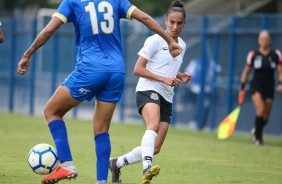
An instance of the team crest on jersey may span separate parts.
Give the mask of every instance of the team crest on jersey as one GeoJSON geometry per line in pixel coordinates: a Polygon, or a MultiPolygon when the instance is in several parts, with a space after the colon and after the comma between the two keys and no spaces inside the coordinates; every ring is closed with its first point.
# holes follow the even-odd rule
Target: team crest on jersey
{"type": "Polygon", "coordinates": [[[273,60],[270,64],[271,68],[274,69],[276,68],[276,64],[273,60]]]}
{"type": "Polygon", "coordinates": [[[151,93],[150,98],[153,100],[159,100],[159,97],[157,93],[151,93]]]}
{"type": "Polygon", "coordinates": [[[254,61],[254,68],[261,68],[262,64],[262,57],[260,56],[256,56],[255,60],[254,61]]]}

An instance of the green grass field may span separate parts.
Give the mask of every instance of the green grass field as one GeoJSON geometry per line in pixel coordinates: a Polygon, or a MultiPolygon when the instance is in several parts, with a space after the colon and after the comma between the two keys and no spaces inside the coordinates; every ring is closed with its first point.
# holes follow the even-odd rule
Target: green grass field
{"type": "MultiPolygon", "coordinates": [[[[154,178],[152,183],[157,184],[214,184],[229,183],[282,184],[282,138],[265,137],[265,146],[257,147],[251,144],[252,140],[251,135],[240,135],[236,134],[228,140],[224,141],[217,141],[215,133],[200,132],[188,130],[182,130],[171,128],[169,132],[161,153],[155,157],[153,163],[161,166],[161,171],[158,177],[154,178]]],[[[42,177],[32,172],[27,163],[27,155],[30,149],[35,145],[39,143],[48,143],[54,145],[45,120],[41,117],[33,117],[22,115],[13,115],[0,113],[0,181],[1,184],[39,184],[42,177]]],[[[74,160],[79,172],[79,175],[76,180],[66,181],[59,182],[61,184],[69,183],[86,184],[95,184],[95,159],[94,146],[91,121],[81,120],[74,120],[68,119],[67,123],[70,143],[74,160]]],[[[145,127],[144,126],[113,123],[111,127],[112,155],[114,157],[129,151],[134,147],[140,144],[145,127]]],[[[122,178],[125,184],[139,184],[142,176],[142,163],[122,168],[122,178]]]]}

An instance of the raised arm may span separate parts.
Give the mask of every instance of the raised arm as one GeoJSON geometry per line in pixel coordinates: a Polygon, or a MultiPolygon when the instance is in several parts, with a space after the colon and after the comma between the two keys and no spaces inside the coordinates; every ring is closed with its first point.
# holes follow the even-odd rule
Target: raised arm
{"type": "Polygon", "coordinates": [[[182,50],[180,47],[167,32],[165,32],[162,28],[152,17],[147,14],[136,8],[132,13],[131,16],[131,18],[133,18],[137,20],[145,25],[150,29],[161,36],[164,40],[165,39],[169,46],[169,50],[172,56],[175,57],[179,55],[182,51],[182,50]]]}
{"type": "Polygon", "coordinates": [[[34,52],[47,42],[52,35],[63,23],[63,21],[56,17],[53,17],[46,27],[40,32],[29,48],[24,54],[22,58],[18,64],[18,68],[17,70],[19,74],[24,75],[28,70],[29,65],[30,61],[30,58],[34,52]]]}

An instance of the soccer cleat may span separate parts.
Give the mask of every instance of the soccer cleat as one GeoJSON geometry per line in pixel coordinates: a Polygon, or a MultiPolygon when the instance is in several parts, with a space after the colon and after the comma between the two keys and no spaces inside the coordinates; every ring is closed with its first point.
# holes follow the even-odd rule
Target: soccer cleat
{"type": "Polygon", "coordinates": [[[112,174],[112,180],[113,184],[122,184],[121,178],[120,177],[121,173],[120,168],[118,168],[116,164],[117,162],[117,158],[112,158],[111,157],[110,162],[109,168],[112,174]]]}
{"type": "Polygon", "coordinates": [[[263,145],[263,141],[262,137],[258,137],[256,134],[256,129],[254,128],[252,128],[251,133],[253,137],[253,142],[256,146],[260,146],[263,145]]]}
{"type": "Polygon", "coordinates": [[[262,146],[263,144],[264,143],[260,140],[258,139],[254,141],[254,144],[257,146],[262,146]]]}
{"type": "Polygon", "coordinates": [[[53,184],[57,183],[61,180],[68,179],[73,179],[71,178],[75,179],[77,177],[78,173],[76,172],[70,171],[64,168],[60,167],[58,167],[55,172],[55,173],[52,174],[43,178],[41,182],[43,184],[53,184]]]}
{"type": "Polygon", "coordinates": [[[143,184],[150,184],[152,180],[153,177],[158,175],[160,171],[160,166],[156,165],[157,166],[150,167],[144,170],[143,171],[143,184]]]}

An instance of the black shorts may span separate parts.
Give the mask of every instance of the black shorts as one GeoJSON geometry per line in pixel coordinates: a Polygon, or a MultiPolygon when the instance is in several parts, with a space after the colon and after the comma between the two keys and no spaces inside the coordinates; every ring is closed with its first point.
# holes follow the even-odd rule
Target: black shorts
{"type": "Polygon", "coordinates": [[[168,122],[170,125],[172,110],[172,103],[169,102],[164,99],[161,95],[154,91],[150,90],[146,91],[137,91],[136,94],[136,102],[139,113],[142,115],[142,110],[143,106],[147,103],[154,103],[160,106],[160,121],[163,122],[168,122]]]}
{"type": "Polygon", "coordinates": [[[271,83],[263,85],[258,83],[255,81],[251,81],[250,88],[251,95],[252,95],[257,92],[261,94],[262,98],[265,100],[273,100],[274,98],[274,85],[271,83]]]}

